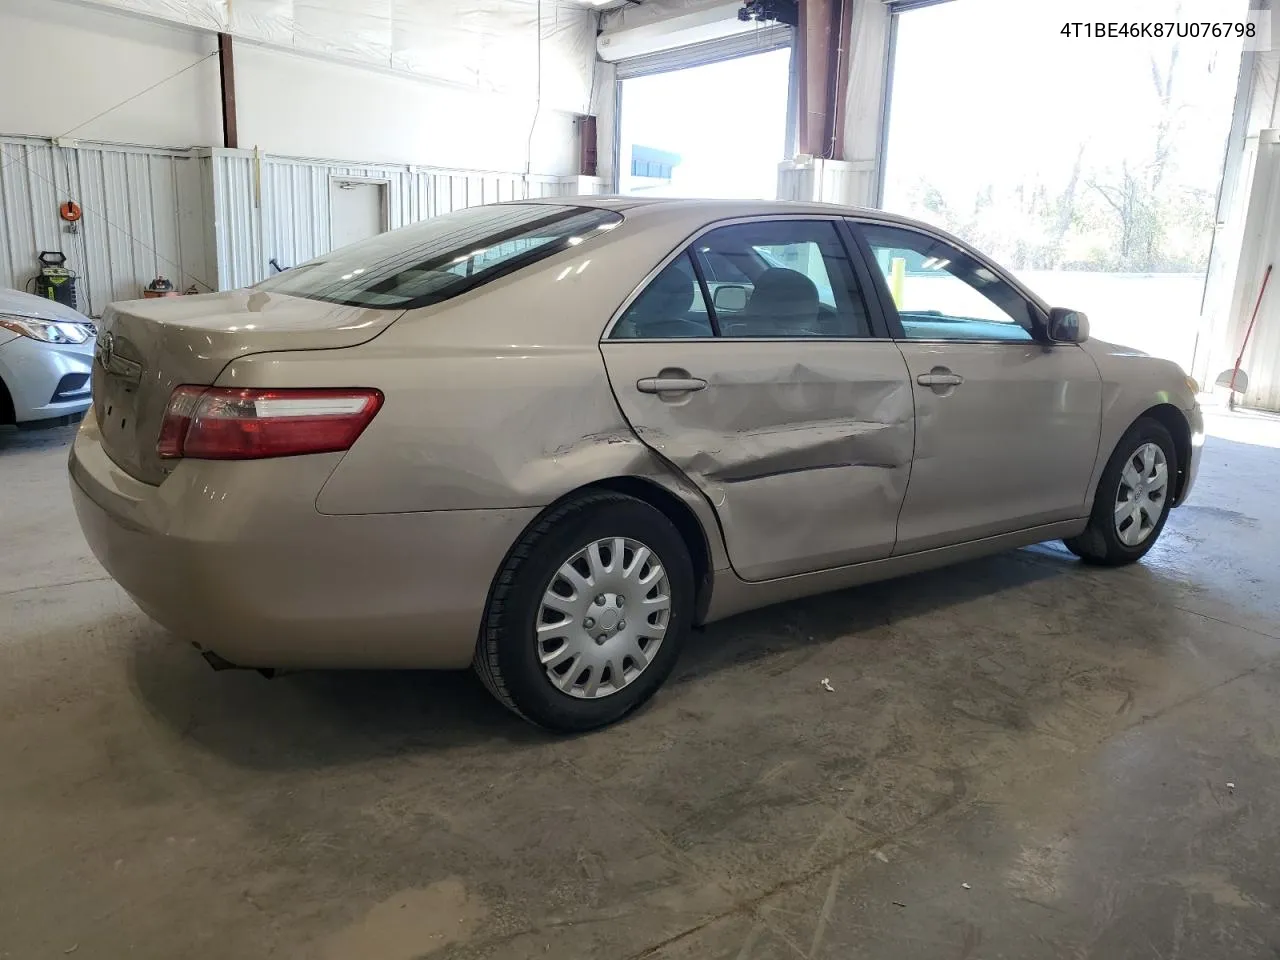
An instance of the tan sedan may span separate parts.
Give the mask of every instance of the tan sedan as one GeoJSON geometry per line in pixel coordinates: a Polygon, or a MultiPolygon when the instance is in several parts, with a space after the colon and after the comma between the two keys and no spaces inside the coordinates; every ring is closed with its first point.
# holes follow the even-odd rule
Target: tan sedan
{"type": "Polygon", "coordinates": [[[72,491],[83,531],[102,564],[149,615],[201,649],[214,665],[263,668],[475,668],[502,703],[539,724],[571,731],[613,722],[647,700],[669,675],[692,626],[757,607],[1058,537],[1086,561],[1120,565],[1142,557],[1193,485],[1203,433],[1195,386],[1176,365],[1089,338],[1083,315],[1048,306],[989,259],[936,229],[874,211],[781,203],[581,198],[495,205],[453,212],[334,252],[242,291],[118,304],[104,316],[93,376],[93,406],[70,452],[72,491]]]}

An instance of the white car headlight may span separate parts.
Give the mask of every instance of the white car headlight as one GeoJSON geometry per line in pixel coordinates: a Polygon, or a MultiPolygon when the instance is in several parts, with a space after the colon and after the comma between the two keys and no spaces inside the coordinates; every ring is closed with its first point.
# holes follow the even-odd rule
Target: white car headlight
{"type": "Polygon", "coordinates": [[[91,330],[83,324],[60,321],[52,321],[8,315],[0,315],[0,326],[13,332],[39,341],[58,344],[83,344],[92,336],[91,330]]]}

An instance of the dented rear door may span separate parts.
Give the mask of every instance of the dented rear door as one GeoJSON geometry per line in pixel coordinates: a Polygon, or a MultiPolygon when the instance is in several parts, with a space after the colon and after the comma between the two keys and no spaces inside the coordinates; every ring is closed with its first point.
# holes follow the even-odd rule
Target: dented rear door
{"type": "Polygon", "coordinates": [[[913,400],[905,361],[892,341],[827,341],[753,342],[723,339],[656,342],[606,341],[602,346],[613,387],[626,417],[642,440],[683,472],[705,493],[719,515],[731,563],[743,579],[759,581],[886,557],[893,551],[898,513],[906,490],[913,447],[913,400]],[[705,388],[670,394],[642,392],[636,384],[656,378],[706,380],[705,388]]]}
{"type": "Polygon", "coordinates": [[[850,256],[849,237],[825,216],[772,216],[711,223],[663,267],[625,309],[601,345],[611,383],[623,411],[638,436],[699,486],[718,513],[731,563],[741,578],[757,582],[888,557],[894,549],[898,514],[906,492],[914,445],[914,408],[908,368],[871,296],[874,281],[861,257],[850,256]],[[732,267],[747,295],[732,306],[709,290],[708,275],[732,267]]]}

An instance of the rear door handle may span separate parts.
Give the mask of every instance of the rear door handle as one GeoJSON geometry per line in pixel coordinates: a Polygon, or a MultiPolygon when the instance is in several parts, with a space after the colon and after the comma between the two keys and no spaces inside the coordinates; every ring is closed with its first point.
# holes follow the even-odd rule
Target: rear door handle
{"type": "Polygon", "coordinates": [[[703,390],[709,385],[706,380],[694,377],[651,377],[638,380],[636,386],[640,392],[650,394],[685,393],[703,390]]]}
{"type": "Polygon", "coordinates": [[[939,387],[958,386],[964,382],[964,378],[956,373],[936,371],[917,376],[917,383],[924,386],[939,387]]]}

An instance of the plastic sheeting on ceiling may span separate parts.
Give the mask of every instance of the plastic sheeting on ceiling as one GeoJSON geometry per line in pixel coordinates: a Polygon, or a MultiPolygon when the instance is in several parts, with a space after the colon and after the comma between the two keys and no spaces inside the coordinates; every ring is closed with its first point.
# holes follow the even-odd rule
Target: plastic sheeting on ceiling
{"type": "Polygon", "coordinates": [[[226,32],[241,39],[330,58],[367,64],[484,91],[534,98],[539,64],[538,15],[541,7],[541,98],[546,107],[577,112],[587,110],[595,59],[595,16],[589,9],[561,0],[472,0],[463,7],[452,0],[87,0],[97,6],[140,14],[204,30],[226,32]]]}

